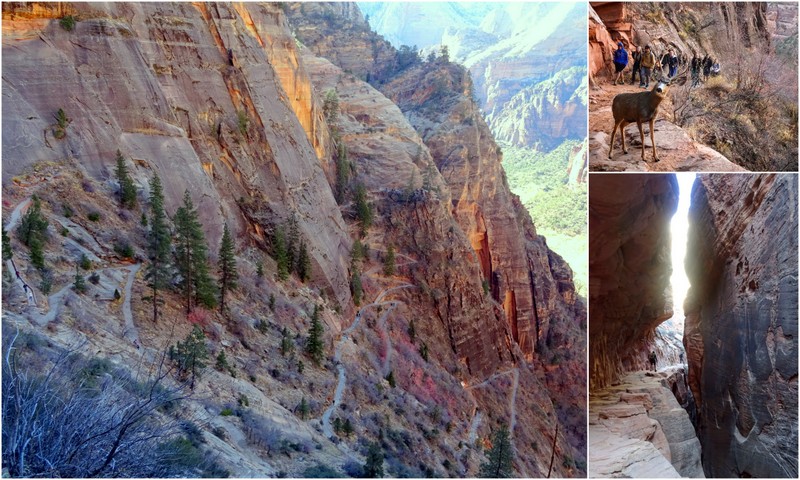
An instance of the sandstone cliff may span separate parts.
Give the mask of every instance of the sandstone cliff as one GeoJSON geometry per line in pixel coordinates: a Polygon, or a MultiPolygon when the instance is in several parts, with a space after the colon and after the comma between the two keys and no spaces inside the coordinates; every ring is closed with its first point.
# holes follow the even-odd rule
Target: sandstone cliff
{"type": "Polygon", "coordinates": [[[749,176],[733,175],[700,175],[693,190],[686,267],[691,285],[684,307],[687,315],[684,338],[689,364],[690,385],[698,404],[698,430],[704,453],[704,468],[707,476],[797,477],[797,347],[797,252],[797,175],[762,174],[749,176]]]}
{"type": "Polygon", "coordinates": [[[351,242],[316,154],[324,152],[325,132],[320,128],[321,108],[316,104],[282,12],[276,5],[182,4],[71,4],[60,6],[33,3],[3,6],[4,77],[3,128],[3,183],[8,186],[14,177],[38,162],[76,161],[90,178],[109,179],[117,150],[134,160],[133,177],[142,189],[154,172],[164,180],[167,212],[175,212],[184,190],[189,190],[198,206],[212,245],[218,244],[224,220],[229,223],[234,235],[265,247],[274,224],[297,212],[302,236],[308,239],[315,277],[345,308],[350,302],[346,265],[351,242]],[[54,115],[61,107],[69,118],[65,139],[54,137],[54,115]],[[57,21],[68,10],[79,19],[72,33],[62,29],[57,21]]]}
{"type": "Polygon", "coordinates": [[[590,391],[613,383],[623,372],[645,369],[656,326],[672,316],[672,301],[669,288],[671,271],[669,222],[677,207],[678,189],[674,175],[633,175],[595,175],[590,181],[590,256],[589,305],[591,316],[589,333],[591,338],[589,376],[590,391]]]}

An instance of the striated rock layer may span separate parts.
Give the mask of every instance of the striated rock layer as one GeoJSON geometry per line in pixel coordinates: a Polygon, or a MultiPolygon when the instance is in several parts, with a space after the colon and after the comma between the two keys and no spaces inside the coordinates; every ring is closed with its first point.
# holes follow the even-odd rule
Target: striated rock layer
{"type": "Polygon", "coordinates": [[[798,477],[797,463],[798,283],[798,224],[797,209],[798,179],[796,174],[762,174],[758,175],[700,175],[692,193],[686,268],[691,284],[684,307],[686,314],[684,342],[688,356],[690,385],[698,404],[699,435],[704,451],[703,462],[706,475],[718,477],[798,477]]]}
{"type": "Polygon", "coordinates": [[[590,477],[650,477],[654,478],[673,477],[702,478],[701,451],[699,442],[686,407],[691,404],[691,395],[688,391],[683,367],[673,367],[657,372],[636,372],[625,375],[616,386],[593,392],[590,404],[590,477]]]}
{"type": "Polygon", "coordinates": [[[669,286],[671,271],[669,222],[677,207],[678,185],[674,175],[593,175],[590,184],[589,296],[590,322],[590,391],[614,382],[622,372],[646,368],[647,358],[656,326],[672,316],[672,302],[669,286]]]}

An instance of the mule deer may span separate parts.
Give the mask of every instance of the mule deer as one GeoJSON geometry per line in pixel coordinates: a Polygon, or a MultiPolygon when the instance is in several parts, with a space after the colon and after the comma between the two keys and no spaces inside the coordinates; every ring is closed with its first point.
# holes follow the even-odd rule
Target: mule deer
{"type": "Polygon", "coordinates": [[[612,111],[614,119],[614,127],[612,131],[608,159],[612,157],[615,135],[618,129],[621,140],[623,152],[628,153],[625,144],[624,128],[629,124],[635,122],[639,130],[642,147],[642,160],[646,162],[645,155],[644,133],[642,125],[645,121],[649,123],[654,162],[658,161],[654,136],[654,124],[660,103],[665,97],[672,81],[685,80],[686,68],[680,73],[672,78],[665,79],[660,71],[655,85],[652,90],[638,93],[622,93],[615,96],[612,102],[612,111]]]}

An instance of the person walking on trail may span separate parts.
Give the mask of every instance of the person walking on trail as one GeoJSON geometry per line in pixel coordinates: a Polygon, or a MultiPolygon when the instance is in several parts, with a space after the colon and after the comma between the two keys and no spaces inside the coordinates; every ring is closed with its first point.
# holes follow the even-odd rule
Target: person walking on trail
{"type": "Polygon", "coordinates": [[[691,87],[693,88],[699,85],[700,81],[700,66],[701,60],[696,56],[694,56],[691,63],[691,70],[692,82],[691,87]]]}
{"type": "Polygon", "coordinates": [[[641,70],[640,75],[640,87],[645,89],[649,88],[649,83],[651,72],[657,62],[655,54],[651,50],[650,46],[646,45],[640,61],[640,66],[641,70]]]}
{"type": "Polygon", "coordinates": [[[679,61],[673,50],[669,49],[664,55],[661,60],[662,72],[665,68],[669,72],[668,76],[671,78],[675,76],[677,72],[677,68],[679,61]]]}
{"type": "Polygon", "coordinates": [[[619,84],[624,84],[623,75],[623,71],[628,63],[628,54],[624,47],[623,42],[618,42],[617,46],[619,47],[614,51],[613,60],[615,68],[616,77],[613,82],[614,85],[619,84]]]}
{"type": "Polygon", "coordinates": [[[641,71],[640,73],[642,53],[638,46],[633,46],[631,56],[633,60],[633,64],[631,85],[635,84],[636,76],[638,72],[641,82],[641,71]]]}
{"type": "Polygon", "coordinates": [[[653,351],[652,350],[649,356],[649,361],[653,371],[656,371],[657,358],[655,352],[653,351]]]}
{"type": "Polygon", "coordinates": [[[706,56],[703,61],[703,69],[704,81],[707,81],[713,64],[712,60],[710,57],[706,56]]]}

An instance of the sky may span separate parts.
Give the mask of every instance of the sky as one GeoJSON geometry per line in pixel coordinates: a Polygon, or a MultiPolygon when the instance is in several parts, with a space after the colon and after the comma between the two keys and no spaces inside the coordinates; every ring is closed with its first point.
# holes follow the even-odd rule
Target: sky
{"type": "Polygon", "coordinates": [[[679,201],[677,210],[671,221],[671,235],[672,241],[671,252],[673,272],[671,278],[675,319],[683,324],[683,304],[689,285],[684,266],[688,233],[688,211],[690,203],[691,191],[696,175],[692,173],[675,173],[679,186],[679,201]]]}

